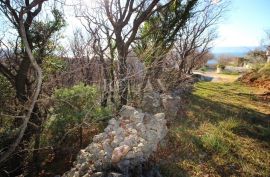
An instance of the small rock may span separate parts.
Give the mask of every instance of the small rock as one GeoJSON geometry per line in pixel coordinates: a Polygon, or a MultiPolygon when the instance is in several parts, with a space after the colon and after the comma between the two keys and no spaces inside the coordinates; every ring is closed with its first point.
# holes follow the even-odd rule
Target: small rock
{"type": "Polygon", "coordinates": [[[104,173],[102,172],[99,172],[95,173],[91,176],[94,177],[103,177],[104,175],[104,173]]]}
{"type": "Polygon", "coordinates": [[[81,171],[87,171],[89,167],[89,164],[86,162],[82,164],[80,168],[81,171]]]}
{"type": "Polygon", "coordinates": [[[103,138],[104,140],[105,134],[104,133],[100,133],[100,134],[94,136],[93,141],[93,142],[97,142],[96,143],[102,140],[103,138]]]}
{"type": "Polygon", "coordinates": [[[129,117],[134,114],[135,110],[136,109],[130,106],[125,105],[121,108],[120,113],[120,115],[123,117],[129,117]]]}
{"type": "Polygon", "coordinates": [[[119,147],[118,147],[113,150],[112,157],[112,162],[114,163],[118,162],[124,157],[125,157],[128,152],[131,148],[127,145],[123,145],[119,147]]]}
{"type": "Polygon", "coordinates": [[[112,172],[108,174],[108,177],[123,177],[125,176],[119,173],[116,173],[112,172]]]}

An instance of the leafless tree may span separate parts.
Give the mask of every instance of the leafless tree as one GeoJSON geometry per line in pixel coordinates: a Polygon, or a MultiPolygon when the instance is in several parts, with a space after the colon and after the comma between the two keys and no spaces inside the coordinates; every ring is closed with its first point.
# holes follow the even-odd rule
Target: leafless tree
{"type": "Polygon", "coordinates": [[[91,64],[91,62],[90,61],[93,56],[93,49],[91,45],[93,42],[93,37],[83,34],[82,30],[78,29],[76,29],[73,33],[73,39],[70,40],[70,48],[73,54],[73,59],[77,64],[77,69],[80,68],[81,79],[80,77],[79,80],[87,84],[91,84],[91,78],[89,68],[91,64]]]}
{"type": "Polygon", "coordinates": [[[84,28],[87,33],[92,39],[89,45],[92,49],[92,57],[98,58],[102,65],[102,69],[104,77],[103,84],[103,94],[101,104],[104,107],[106,107],[109,96],[111,93],[111,101],[115,104],[114,97],[114,84],[115,80],[114,71],[114,60],[115,56],[114,54],[115,48],[113,36],[114,35],[113,31],[110,27],[109,21],[104,14],[102,8],[97,7],[99,8],[85,9],[81,13],[77,13],[77,16],[80,20],[84,28]]]}
{"type": "Polygon", "coordinates": [[[104,11],[105,9],[105,14],[109,20],[113,30],[115,39],[115,43],[119,62],[119,86],[120,106],[127,104],[128,88],[127,69],[127,65],[126,61],[129,48],[131,44],[134,40],[141,24],[152,15],[156,8],[156,6],[159,2],[159,0],[142,0],[138,1],[132,0],[125,1],[117,0],[102,0],[104,11]]]}
{"type": "Polygon", "coordinates": [[[176,36],[179,31],[186,25],[186,21],[191,17],[193,13],[193,9],[197,6],[198,1],[196,0],[182,2],[180,1],[170,1],[167,6],[163,7],[159,6],[160,9],[151,16],[146,22],[142,28],[140,28],[139,38],[136,42],[134,46],[134,50],[142,59],[146,67],[146,70],[142,85],[141,84],[140,98],[143,98],[143,91],[149,79],[153,88],[157,91],[162,91],[161,85],[158,79],[162,72],[162,65],[167,54],[172,48],[176,40],[176,36]]]}
{"type": "Polygon", "coordinates": [[[225,11],[227,10],[228,2],[222,1],[215,3],[211,0],[204,0],[198,5],[194,15],[190,20],[189,19],[186,26],[185,26],[179,31],[177,40],[174,47],[174,51],[176,54],[178,59],[177,63],[181,72],[187,73],[191,73],[192,69],[195,67],[199,60],[205,59],[205,55],[208,54],[210,49],[213,44],[213,40],[217,38],[216,28],[218,24],[223,16],[225,11]]]}
{"type": "Polygon", "coordinates": [[[74,58],[85,58],[89,59],[90,58],[93,51],[90,45],[92,41],[92,40],[91,36],[86,36],[88,35],[83,34],[82,30],[78,29],[75,29],[73,33],[73,38],[74,39],[70,40],[70,48],[72,52],[74,58]]]}

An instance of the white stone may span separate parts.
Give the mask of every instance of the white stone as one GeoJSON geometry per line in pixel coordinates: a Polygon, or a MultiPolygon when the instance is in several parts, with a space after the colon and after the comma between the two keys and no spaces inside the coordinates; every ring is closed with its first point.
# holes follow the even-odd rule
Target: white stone
{"type": "Polygon", "coordinates": [[[105,133],[101,133],[99,134],[94,136],[93,141],[94,142],[98,142],[105,138],[106,134],[105,133]]]}
{"type": "Polygon", "coordinates": [[[128,153],[131,148],[127,145],[123,145],[123,146],[118,147],[113,150],[111,161],[114,163],[118,162],[128,153]]]}
{"type": "Polygon", "coordinates": [[[121,108],[120,113],[120,115],[123,117],[128,117],[134,114],[135,110],[136,109],[130,106],[125,105],[121,108]]]}
{"type": "Polygon", "coordinates": [[[142,122],[145,115],[144,113],[141,113],[137,111],[136,112],[135,110],[134,115],[135,116],[131,117],[133,121],[138,122],[142,122]]]}
{"type": "MultiPolygon", "coordinates": [[[[166,126],[165,114],[159,113],[153,116],[147,113],[142,113],[133,108],[129,106],[123,106],[120,113],[121,117],[118,119],[110,119],[109,124],[105,129],[103,133],[94,136],[92,143],[83,150],[82,149],[77,157],[77,161],[73,163],[76,168],[64,174],[65,177],[74,177],[76,172],[81,176],[85,175],[84,171],[97,171],[101,170],[105,166],[114,164],[119,167],[124,168],[129,168],[129,166],[139,165],[148,159],[153,152],[156,151],[158,144],[166,134],[168,130],[166,126]]],[[[100,173],[96,173],[97,175],[100,173]]]]}

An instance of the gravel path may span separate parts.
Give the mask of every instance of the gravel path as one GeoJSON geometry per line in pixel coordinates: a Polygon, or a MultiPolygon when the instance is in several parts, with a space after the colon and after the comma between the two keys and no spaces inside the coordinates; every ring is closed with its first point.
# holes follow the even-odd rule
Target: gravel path
{"type": "Polygon", "coordinates": [[[205,72],[194,71],[194,72],[192,73],[201,75],[207,78],[211,78],[211,82],[217,82],[230,83],[235,81],[241,76],[239,75],[235,75],[221,74],[217,74],[217,73],[213,71],[205,72]]]}

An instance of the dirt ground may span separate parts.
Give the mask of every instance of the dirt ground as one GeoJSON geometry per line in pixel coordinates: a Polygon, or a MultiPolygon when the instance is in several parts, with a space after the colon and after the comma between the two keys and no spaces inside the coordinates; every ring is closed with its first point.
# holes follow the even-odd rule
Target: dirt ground
{"type": "Polygon", "coordinates": [[[235,81],[241,76],[239,75],[233,75],[223,74],[219,74],[214,71],[201,72],[197,71],[193,73],[195,74],[199,74],[203,76],[212,78],[211,82],[215,82],[230,83],[235,81]]]}

